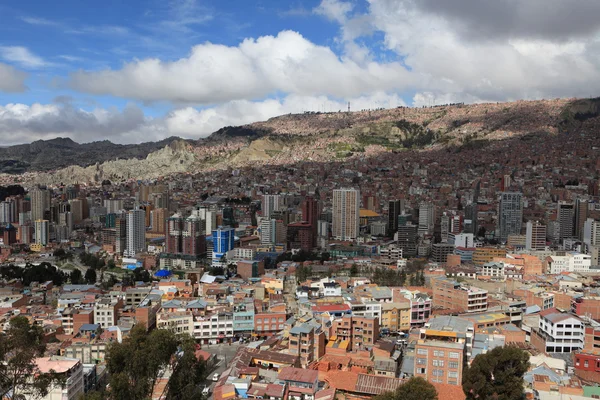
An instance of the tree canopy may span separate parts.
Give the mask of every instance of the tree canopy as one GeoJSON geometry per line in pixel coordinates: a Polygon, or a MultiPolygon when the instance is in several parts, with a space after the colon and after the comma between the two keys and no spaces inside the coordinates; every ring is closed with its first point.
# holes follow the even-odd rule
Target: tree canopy
{"type": "Polygon", "coordinates": [[[510,400],[521,399],[523,395],[524,382],[523,377],[527,371],[529,366],[529,354],[515,346],[507,346],[503,347],[498,347],[487,353],[476,356],[471,365],[463,374],[463,391],[468,399],[481,399],[510,400]]]}
{"type": "Polygon", "coordinates": [[[392,392],[388,392],[375,397],[374,400],[438,400],[437,392],[434,386],[423,378],[417,377],[413,377],[392,392]]]}
{"type": "Polygon", "coordinates": [[[143,325],[137,324],[131,331],[130,335],[121,343],[112,343],[107,351],[107,367],[110,377],[110,392],[92,392],[85,397],[91,399],[119,399],[144,400],[150,397],[154,387],[162,372],[168,369],[173,370],[165,393],[167,400],[189,400],[202,398],[200,385],[206,377],[207,370],[205,361],[197,358],[195,352],[195,343],[189,335],[178,335],[168,330],[158,329],[148,333],[143,325]]]}
{"type": "Polygon", "coordinates": [[[38,325],[29,323],[28,318],[21,316],[10,319],[8,330],[0,336],[0,398],[5,398],[9,392],[12,392],[12,398],[17,399],[23,398],[26,393],[30,398],[42,397],[46,396],[52,384],[64,384],[63,377],[52,372],[41,373],[37,366],[35,360],[43,355],[45,348],[43,341],[43,329],[38,325]]]}

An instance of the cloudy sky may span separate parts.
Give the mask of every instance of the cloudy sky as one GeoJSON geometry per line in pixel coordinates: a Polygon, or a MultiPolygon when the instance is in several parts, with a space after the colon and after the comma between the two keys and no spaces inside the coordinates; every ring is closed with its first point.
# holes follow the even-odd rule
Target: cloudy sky
{"type": "Polygon", "coordinates": [[[226,125],[238,125],[292,112],[343,110],[349,100],[354,109],[406,105],[417,106],[461,101],[470,102],[567,97],[600,96],[600,0],[578,0],[575,8],[572,0],[257,0],[154,0],[54,1],[0,2],[0,146],[65,135],[81,142],[108,139],[115,142],[128,143],[160,139],[172,135],[199,139],[226,125]]]}

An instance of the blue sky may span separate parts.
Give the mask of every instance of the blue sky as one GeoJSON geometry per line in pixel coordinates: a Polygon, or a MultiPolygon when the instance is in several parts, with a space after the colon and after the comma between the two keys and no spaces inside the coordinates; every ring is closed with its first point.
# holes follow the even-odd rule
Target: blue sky
{"type": "Polygon", "coordinates": [[[478,0],[277,0],[246,1],[238,0],[57,1],[0,2],[0,140],[3,145],[65,135],[81,142],[107,139],[124,143],[158,139],[172,135],[193,138],[204,137],[225,125],[238,125],[292,112],[343,109],[349,100],[354,109],[483,101],[596,96],[600,90],[600,1],[581,0],[575,9],[568,0],[546,0],[482,2],[478,0]]]}

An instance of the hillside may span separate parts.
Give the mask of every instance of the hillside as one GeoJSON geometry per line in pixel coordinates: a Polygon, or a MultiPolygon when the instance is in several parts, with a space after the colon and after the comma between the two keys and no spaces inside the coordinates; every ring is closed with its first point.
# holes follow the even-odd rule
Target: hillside
{"type": "Polygon", "coordinates": [[[224,168],[266,164],[285,165],[303,161],[326,162],[378,156],[387,153],[398,153],[408,151],[430,151],[445,148],[480,148],[496,141],[522,137],[543,138],[545,134],[555,138],[559,134],[596,132],[600,130],[600,99],[555,99],[557,100],[524,101],[467,105],[459,104],[421,108],[401,108],[351,112],[291,114],[238,127],[224,127],[207,138],[196,141],[178,141],[172,138],[160,142],[125,146],[104,142],[79,145],[66,138],[3,149],[18,162],[29,162],[26,170],[43,169],[44,164],[58,170],[46,173],[28,173],[18,177],[19,181],[49,183],[76,181],[81,182],[98,182],[103,179],[120,180],[158,177],[176,173],[210,171],[224,168]],[[41,145],[50,143],[50,151],[35,153],[41,145]],[[61,160],[52,164],[50,154],[60,154],[61,160]],[[60,163],[70,165],[66,168],[58,169],[60,163]],[[28,148],[33,155],[25,154],[28,148]]]}
{"type": "Polygon", "coordinates": [[[39,140],[31,143],[0,148],[0,172],[15,174],[30,171],[47,171],[72,166],[79,166],[84,167],[117,159],[144,159],[151,153],[168,145],[179,138],[173,137],[157,142],[150,142],[133,145],[125,145],[115,144],[106,140],[83,144],[79,144],[68,138],[60,138],[49,140],[39,140]]]}

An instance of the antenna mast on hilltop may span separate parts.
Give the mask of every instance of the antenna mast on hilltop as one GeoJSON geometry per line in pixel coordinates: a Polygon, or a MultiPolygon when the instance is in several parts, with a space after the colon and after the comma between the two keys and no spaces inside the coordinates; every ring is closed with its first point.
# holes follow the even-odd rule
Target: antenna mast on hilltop
{"type": "Polygon", "coordinates": [[[348,112],[350,112],[350,102],[348,102],[348,112]]]}

